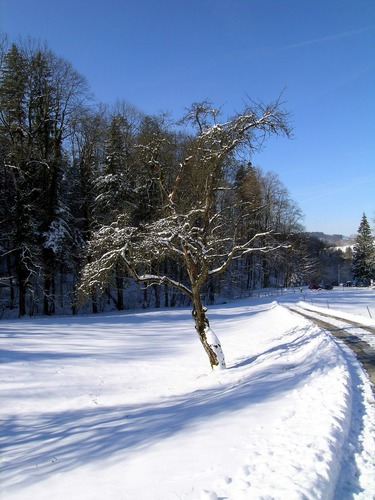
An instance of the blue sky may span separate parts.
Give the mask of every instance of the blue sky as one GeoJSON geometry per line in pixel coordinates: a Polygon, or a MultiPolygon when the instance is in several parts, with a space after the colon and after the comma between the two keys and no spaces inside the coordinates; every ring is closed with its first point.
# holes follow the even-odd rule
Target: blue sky
{"type": "Polygon", "coordinates": [[[118,99],[124,99],[149,114],[169,110],[177,119],[192,102],[208,99],[218,106],[223,106],[224,115],[240,110],[246,96],[266,102],[273,100],[284,90],[283,97],[291,114],[294,136],[292,140],[280,138],[270,140],[263,152],[251,160],[265,171],[275,171],[305,215],[303,222],[307,230],[348,235],[357,233],[363,211],[371,222],[375,215],[375,0],[55,0],[0,0],[0,29],[14,39],[28,35],[46,42],[53,51],[71,62],[77,71],[86,76],[97,100],[109,104],[118,99]]]}

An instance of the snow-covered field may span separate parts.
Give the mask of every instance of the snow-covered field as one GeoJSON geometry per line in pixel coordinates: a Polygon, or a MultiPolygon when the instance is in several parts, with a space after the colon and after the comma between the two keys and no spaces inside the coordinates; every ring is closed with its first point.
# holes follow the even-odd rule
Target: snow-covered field
{"type": "Polygon", "coordinates": [[[342,312],[365,324],[375,324],[369,317],[367,307],[374,312],[375,290],[361,289],[282,294],[279,298],[258,298],[210,308],[209,317],[212,328],[221,340],[229,369],[211,372],[205,354],[196,337],[190,312],[185,309],[161,310],[92,316],[13,320],[0,322],[2,354],[1,379],[1,476],[0,497],[5,500],[80,500],[277,499],[373,499],[375,492],[375,404],[369,381],[353,354],[329,334],[287,309],[285,305],[299,301],[326,312],[342,312]]]}

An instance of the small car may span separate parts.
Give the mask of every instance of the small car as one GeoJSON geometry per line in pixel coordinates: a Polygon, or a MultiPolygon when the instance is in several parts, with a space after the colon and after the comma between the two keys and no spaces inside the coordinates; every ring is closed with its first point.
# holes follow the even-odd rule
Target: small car
{"type": "Polygon", "coordinates": [[[309,289],[312,290],[319,290],[323,288],[319,285],[313,284],[309,286],[309,289]]]}

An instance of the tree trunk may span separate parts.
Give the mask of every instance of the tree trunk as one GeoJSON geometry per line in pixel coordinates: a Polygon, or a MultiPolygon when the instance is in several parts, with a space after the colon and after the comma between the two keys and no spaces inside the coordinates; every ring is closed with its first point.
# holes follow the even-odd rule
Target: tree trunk
{"type": "Polygon", "coordinates": [[[121,311],[124,310],[124,297],[123,293],[124,283],[124,279],[123,275],[122,270],[118,269],[116,273],[116,279],[115,277],[117,295],[116,306],[117,310],[121,311]]]}
{"type": "Polygon", "coordinates": [[[169,307],[169,288],[166,284],[164,287],[164,307],[169,307]]]}
{"type": "Polygon", "coordinates": [[[27,273],[25,270],[22,262],[18,263],[18,296],[19,316],[22,317],[26,315],[26,289],[27,273]]]}
{"type": "Polygon", "coordinates": [[[160,308],[161,303],[160,300],[160,287],[157,285],[152,288],[154,288],[155,296],[155,306],[156,308],[160,308]]]}
{"type": "Polygon", "coordinates": [[[26,297],[29,281],[28,283],[29,273],[25,264],[23,255],[21,250],[17,249],[15,253],[15,260],[16,274],[17,278],[16,280],[18,291],[18,302],[19,316],[22,317],[26,315],[26,297]]]}
{"type": "Polygon", "coordinates": [[[91,295],[91,299],[92,311],[94,314],[97,314],[98,312],[97,293],[96,290],[95,292],[94,290],[91,295]]]}
{"type": "Polygon", "coordinates": [[[9,277],[9,281],[10,297],[9,305],[10,309],[14,309],[15,305],[15,286],[14,281],[12,275],[12,266],[9,252],[6,256],[6,259],[7,273],[9,277]]]}
{"type": "Polygon", "coordinates": [[[200,340],[205,351],[208,356],[210,364],[213,369],[217,367],[221,369],[226,368],[224,355],[219,340],[209,326],[209,322],[206,316],[206,308],[203,306],[200,295],[199,290],[192,293],[193,304],[193,309],[192,313],[195,323],[195,328],[198,334],[200,340]]]}

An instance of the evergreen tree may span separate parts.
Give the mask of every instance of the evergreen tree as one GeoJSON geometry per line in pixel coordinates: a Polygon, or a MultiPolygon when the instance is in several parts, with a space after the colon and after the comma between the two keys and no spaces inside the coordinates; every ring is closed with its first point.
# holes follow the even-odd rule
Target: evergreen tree
{"type": "Polygon", "coordinates": [[[5,176],[0,190],[10,189],[0,210],[6,214],[2,222],[2,244],[9,258],[8,274],[15,276],[19,300],[19,315],[26,315],[28,291],[29,293],[29,312],[33,315],[34,299],[41,290],[43,295],[43,310],[45,314],[54,314],[56,305],[56,277],[59,265],[64,258],[67,241],[71,239],[71,220],[69,208],[64,198],[65,182],[68,177],[69,162],[64,150],[64,141],[72,132],[72,127],[78,119],[88,90],[85,79],[75,72],[71,65],[37,42],[28,39],[10,47],[1,59],[0,86],[0,134],[2,170],[5,176]]]}
{"type": "Polygon", "coordinates": [[[353,251],[352,264],[353,274],[354,278],[364,281],[366,283],[375,278],[375,252],[374,239],[372,236],[370,226],[364,212],[359,227],[353,251]]]}
{"type": "Polygon", "coordinates": [[[29,62],[26,56],[15,43],[10,48],[4,47],[0,77],[0,127],[2,171],[1,194],[1,245],[4,255],[7,259],[6,273],[10,277],[10,294],[18,297],[19,316],[26,315],[27,291],[33,292],[32,279],[36,271],[36,262],[35,227],[32,210],[35,193],[32,183],[32,173],[30,172],[31,140],[26,103],[28,84],[29,62]]]}

